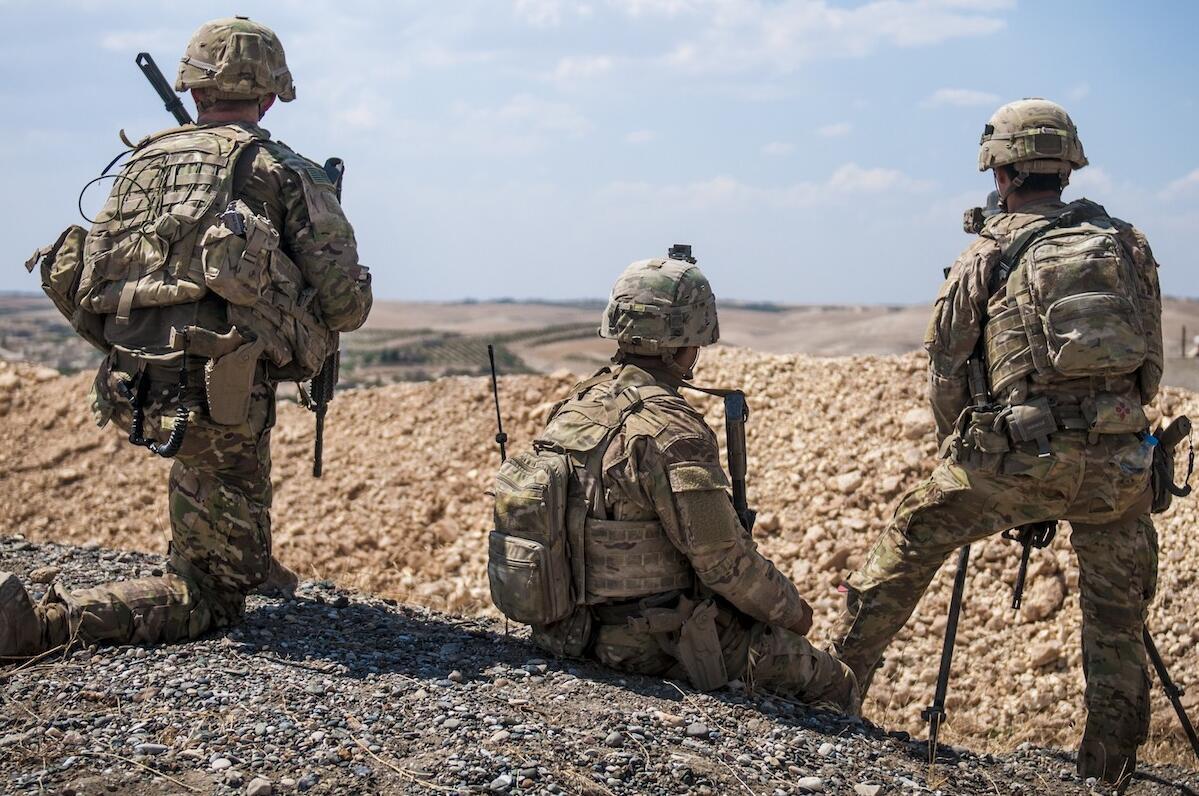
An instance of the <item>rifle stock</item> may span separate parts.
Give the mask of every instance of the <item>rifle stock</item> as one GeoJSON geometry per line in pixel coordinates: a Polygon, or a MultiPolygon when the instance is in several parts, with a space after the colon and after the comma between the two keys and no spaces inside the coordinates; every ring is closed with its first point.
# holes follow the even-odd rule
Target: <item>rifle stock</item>
{"type": "Polygon", "coordinates": [[[749,416],[749,409],[744,393],[738,390],[733,390],[724,395],[725,420],[726,424],[726,450],[734,508],[742,526],[751,533],[756,520],[756,512],[748,507],[746,479],[748,469],[745,424],[749,416]]]}

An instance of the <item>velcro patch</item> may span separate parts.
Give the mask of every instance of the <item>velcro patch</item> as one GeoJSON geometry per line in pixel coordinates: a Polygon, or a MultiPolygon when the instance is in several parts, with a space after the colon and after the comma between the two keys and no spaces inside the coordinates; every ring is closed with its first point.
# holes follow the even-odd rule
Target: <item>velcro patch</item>
{"type": "Polygon", "coordinates": [[[729,481],[722,467],[718,464],[712,463],[684,462],[671,465],[668,472],[671,489],[674,493],[721,490],[729,489],[729,481]]]}

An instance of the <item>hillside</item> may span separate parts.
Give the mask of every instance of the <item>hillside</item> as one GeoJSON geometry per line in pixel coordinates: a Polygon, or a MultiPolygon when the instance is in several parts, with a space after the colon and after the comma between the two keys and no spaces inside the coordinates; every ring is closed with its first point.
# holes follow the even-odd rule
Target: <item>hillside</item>
{"type": "MultiPolygon", "coordinates": [[[[486,491],[498,461],[488,383],[480,378],[453,378],[346,392],[335,399],[329,418],[324,479],[309,477],[312,416],[293,404],[281,405],[274,449],[276,553],[305,576],[466,615],[494,615],[488,605],[484,563],[490,506],[486,491]]],[[[699,383],[743,387],[750,398],[751,502],[761,511],[757,532],[760,545],[798,585],[816,609],[815,636],[829,627],[842,602],[834,589],[846,570],[854,566],[886,522],[897,496],[933,467],[931,419],[923,407],[924,361],[919,355],[820,359],[724,349],[705,354],[699,370],[699,383]]],[[[1024,609],[1017,616],[1008,607],[1018,556],[1016,546],[997,538],[977,547],[951,687],[948,739],[986,752],[1011,750],[1023,742],[1071,749],[1080,733],[1082,694],[1076,566],[1064,530],[1050,550],[1036,553],[1024,609]]],[[[86,407],[87,376],[62,377],[46,369],[0,364],[0,502],[9,528],[34,540],[162,552],[166,538],[165,484],[168,465],[91,426],[86,407]]],[[[1199,662],[1190,606],[1199,602],[1199,546],[1195,501],[1183,501],[1157,522],[1161,541],[1161,581],[1150,621],[1175,678],[1192,689],[1189,706],[1199,712],[1199,662]]],[[[931,696],[952,572],[946,567],[891,651],[866,706],[867,716],[890,728],[922,732],[919,713],[931,696]]],[[[549,404],[571,384],[571,375],[504,377],[500,387],[512,450],[528,444],[549,404]]],[[[1168,706],[1155,691],[1153,736],[1143,755],[1148,760],[1189,761],[1168,706]]],[[[1197,396],[1171,388],[1160,398],[1154,413],[1199,415],[1197,396]]],[[[715,400],[698,400],[716,426],[723,422],[715,400]]]]}

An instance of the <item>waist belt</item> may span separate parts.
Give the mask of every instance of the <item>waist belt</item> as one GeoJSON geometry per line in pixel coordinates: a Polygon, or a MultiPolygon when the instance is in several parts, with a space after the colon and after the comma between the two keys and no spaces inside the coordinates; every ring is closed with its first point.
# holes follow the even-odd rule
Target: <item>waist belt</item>
{"type": "Polygon", "coordinates": [[[679,631],[692,614],[697,603],[679,592],[672,592],[645,598],[640,600],[596,605],[592,609],[594,617],[600,624],[607,625],[625,626],[636,632],[655,634],[665,634],[679,631]]]}

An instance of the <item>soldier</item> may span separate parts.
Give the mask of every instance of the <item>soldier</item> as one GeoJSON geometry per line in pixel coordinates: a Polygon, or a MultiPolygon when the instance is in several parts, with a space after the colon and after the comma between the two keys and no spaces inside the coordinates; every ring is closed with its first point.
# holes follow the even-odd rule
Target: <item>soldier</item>
{"type": "Polygon", "coordinates": [[[688,249],[676,247],[669,258],[634,262],[617,281],[602,320],[601,336],[617,342],[613,364],[577,386],[554,409],[532,452],[513,456],[503,465],[496,482],[496,524],[488,549],[493,601],[511,618],[533,625],[533,641],[557,655],[587,656],[615,669],[654,676],[685,677],[700,691],[720,688],[733,679],[856,714],[859,704],[853,675],[831,655],[812,646],[805,638],[813,613],[796,588],[758,549],[733,510],[714,432],[678,390],[688,386],[701,347],[715,343],[719,336],[715,297],[688,249]]]}
{"type": "Polygon", "coordinates": [[[355,329],[365,321],[372,302],[369,271],[358,263],[355,238],[325,171],[271,138],[258,122],[276,100],[291,101],[296,95],[280,41],[271,30],[244,17],[211,21],[195,32],[179,65],[176,92],[192,91],[199,122],[153,134],[134,146],[84,244],[75,323],[80,332],[109,352],[97,375],[90,400],[99,426],[113,420],[136,442],[174,460],[168,486],[171,529],[167,574],[68,592],[56,584],[37,606],[14,575],[0,572],[0,656],[30,656],[76,639],[86,643],[158,643],[190,639],[241,620],[246,594],[266,580],[271,566],[269,434],[275,421],[276,382],[311,377],[335,345],[335,332],[355,329]]]}
{"type": "Polygon", "coordinates": [[[902,628],[940,566],[954,549],[1009,528],[1045,520],[1070,520],[1072,546],[1079,558],[1087,719],[1077,760],[1079,775],[1116,782],[1129,777],[1149,725],[1149,682],[1141,629],[1156,586],[1157,539],[1150,517],[1150,466],[1154,442],[1143,407],[1158,393],[1163,357],[1157,266],[1144,234],[1087,199],[1063,204],[1060,196],[1073,170],[1088,164],[1074,124],[1062,107],[1041,99],[1027,99],[1002,106],[986,125],[981,142],[979,170],[992,170],[1003,208],[983,223],[979,237],[948,270],[924,342],[930,358],[930,394],[943,460],[929,479],[902,496],[889,527],[847,584],[849,599],[833,647],[866,689],[891,638],[902,628]]]}

